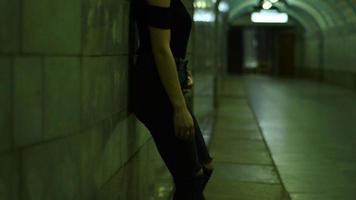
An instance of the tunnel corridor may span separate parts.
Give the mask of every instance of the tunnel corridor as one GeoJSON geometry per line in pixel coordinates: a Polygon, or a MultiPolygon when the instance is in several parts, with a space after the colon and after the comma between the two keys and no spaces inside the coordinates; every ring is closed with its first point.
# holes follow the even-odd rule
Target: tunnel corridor
{"type": "MultiPolygon", "coordinates": [[[[215,171],[204,193],[207,200],[356,200],[356,194],[356,10],[356,0],[171,0],[182,1],[193,22],[187,51],[188,69],[193,73],[194,87],[185,97],[185,101],[194,112],[214,160],[215,171]]],[[[172,178],[156,147],[153,139],[145,126],[138,121],[132,110],[130,79],[138,42],[137,28],[132,19],[132,0],[0,0],[0,200],[171,200],[174,189],[172,178]]]]}
{"type": "Polygon", "coordinates": [[[230,200],[235,199],[253,199],[278,200],[292,199],[298,200],[341,199],[350,200],[355,198],[355,185],[356,175],[355,148],[356,130],[354,126],[356,115],[356,94],[351,90],[307,80],[279,78],[262,75],[246,75],[242,76],[228,76],[223,79],[219,96],[217,112],[217,119],[211,144],[211,150],[215,156],[216,169],[220,171],[216,174],[206,192],[208,199],[230,200]]]}

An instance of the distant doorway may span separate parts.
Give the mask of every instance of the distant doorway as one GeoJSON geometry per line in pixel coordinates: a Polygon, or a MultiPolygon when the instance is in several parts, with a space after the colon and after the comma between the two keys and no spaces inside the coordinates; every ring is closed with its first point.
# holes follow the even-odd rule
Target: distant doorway
{"type": "Polygon", "coordinates": [[[295,70],[295,50],[296,34],[294,30],[292,29],[283,29],[285,30],[280,30],[277,32],[278,36],[277,45],[278,57],[277,65],[278,71],[278,75],[283,76],[294,76],[295,70]]]}
{"type": "Polygon", "coordinates": [[[227,61],[228,59],[228,65],[227,70],[228,68],[228,73],[236,74],[240,74],[243,72],[244,52],[243,41],[244,43],[243,36],[244,27],[239,27],[231,26],[228,31],[228,42],[227,46],[228,52],[228,56],[227,61]]]}
{"type": "Polygon", "coordinates": [[[295,70],[295,47],[297,30],[293,27],[285,26],[237,26],[233,27],[230,27],[228,37],[228,73],[240,74],[243,73],[260,73],[279,76],[294,76],[295,70]]]}

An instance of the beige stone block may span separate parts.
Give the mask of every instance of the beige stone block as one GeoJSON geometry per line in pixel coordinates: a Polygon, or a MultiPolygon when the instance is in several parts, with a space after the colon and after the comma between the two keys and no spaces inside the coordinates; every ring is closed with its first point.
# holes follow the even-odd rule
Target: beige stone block
{"type": "Polygon", "coordinates": [[[14,119],[13,123],[14,139],[15,145],[20,146],[35,143],[41,141],[43,136],[42,132],[43,118],[43,87],[42,83],[43,67],[41,58],[35,57],[16,57],[14,61],[14,71],[13,88],[14,100],[13,104],[14,110],[14,119]]]}
{"type": "Polygon", "coordinates": [[[44,138],[49,139],[78,132],[80,128],[80,69],[80,59],[72,57],[47,57],[44,62],[44,138]]]}
{"type": "Polygon", "coordinates": [[[12,86],[12,69],[11,62],[10,58],[0,57],[0,89],[1,93],[0,98],[0,152],[8,150],[12,147],[12,121],[12,90],[11,92],[12,86]]]}
{"type": "Polygon", "coordinates": [[[22,173],[24,176],[24,198],[30,200],[42,199],[47,200],[68,199],[66,200],[90,199],[95,196],[100,187],[95,180],[95,174],[98,170],[107,137],[110,133],[110,128],[106,128],[107,124],[103,122],[82,133],[34,146],[25,149],[22,154],[22,164],[23,162],[22,173]]]}
{"type": "Polygon", "coordinates": [[[129,104],[128,99],[129,101],[129,71],[128,60],[127,56],[119,56],[121,57],[116,57],[112,59],[113,71],[113,103],[112,112],[114,113],[121,112],[124,110],[128,109],[129,104]]]}
{"type": "Polygon", "coordinates": [[[80,54],[81,50],[81,31],[82,27],[81,20],[81,0],[63,0],[59,1],[45,0],[27,0],[23,2],[22,8],[22,32],[23,49],[26,53],[55,54],[80,54]]]}
{"type": "Polygon", "coordinates": [[[86,55],[116,55],[126,53],[128,52],[128,36],[129,26],[128,22],[129,18],[129,5],[127,1],[118,1],[110,0],[106,1],[90,0],[83,1],[83,15],[84,19],[83,30],[83,53],[86,55]]]}
{"type": "Polygon", "coordinates": [[[20,33],[19,29],[20,19],[20,1],[18,0],[2,0],[0,3],[0,52],[5,53],[15,53],[19,52],[20,48],[20,33]]]}
{"type": "Polygon", "coordinates": [[[81,86],[82,84],[81,93],[81,102],[82,108],[81,112],[82,126],[84,128],[89,126],[93,123],[100,121],[110,116],[112,112],[113,100],[113,72],[112,57],[107,56],[105,57],[84,57],[82,63],[81,86]]]}
{"type": "Polygon", "coordinates": [[[3,200],[16,200],[20,199],[20,190],[19,192],[20,181],[19,162],[17,154],[13,153],[9,154],[7,154],[0,156],[0,199],[3,200]]]}

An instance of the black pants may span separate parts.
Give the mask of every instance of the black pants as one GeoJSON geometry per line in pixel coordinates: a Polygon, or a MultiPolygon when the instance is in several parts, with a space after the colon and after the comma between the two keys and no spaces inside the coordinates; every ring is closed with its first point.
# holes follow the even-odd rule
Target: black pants
{"type": "Polygon", "coordinates": [[[133,110],[137,118],[147,127],[153,138],[157,148],[162,158],[173,177],[175,188],[174,200],[199,200],[204,199],[202,192],[204,188],[204,183],[207,177],[196,175],[199,170],[202,169],[203,165],[209,163],[212,159],[209,154],[203,138],[201,130],[193,113],[190,111],[194,121],[195,129],[195,136],[193,140],[183,140],[176,137],[174,128],[173,115],[173,109],[166,93],[160,80],[157,72],[153,66],[148,66],[149,62],[142,62],[139,58],[131,73],[131,100],[133,104],[133,110]]]}

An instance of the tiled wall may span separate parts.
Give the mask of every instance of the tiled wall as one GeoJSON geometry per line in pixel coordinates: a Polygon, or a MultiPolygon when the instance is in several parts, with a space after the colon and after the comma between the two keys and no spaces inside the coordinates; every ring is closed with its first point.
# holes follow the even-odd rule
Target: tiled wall
{"type": "Polygon", "coordinates": [[[345,24],[340,26],[331,28],[322,32],[322,37],[317,34],[305,37],[304,41],[305,47],[303,64],[300,68],[302,75],[307,76],[341,86],[356,90],[356,60],[354,54],[354,50],[356,46],[355,22],[350,22],[349,24],[345,24]]]}
{"type": "Polygon", "coordinates": [[[149,199],[154,196],[164,196],[172,188],[170,179],[152,140],[145,127],[136,120],[128,108],[128,74],[129,0],[64,0],[60,1],[46,0],[2,0],[0,4],[0,183],[0,200],[86,200],[90,199],[111,200],[149,199]]]}
{"type": "Polygon", "coordinates": [[[197,118],[203,121],[212,116],[214,109],[214,88],[216,75],[215,73],[216,65],[216,61],[214,44],[215,40],[214,23],[206,22],[196,22],[194,29],[193,58],[191,60],[194,66],[193,70],[194,74],[195,87],[194,90],[194,106],[197,118]]]}
{"type": "MultiPolygon", "coordinates": [[[[129,40],[129,0],[64,0],[60,1],[44,0],[2,0],[0,4],[0,182],[0,200],[86,200],[90,199],[107,200],[143,200],[154,199],[165,200],[172,189],[171,178],[155,147],[154,143],[144,126],[135,119],[128,106],[129,40]]],[[[223,53],[216,50],[216,28],[218,23],[196,23],[193,29],[188,50],[189,66],[193,72],[195,83],[195,89],[190,101],[195,103],[195,112],[203,130],[207,130],[206,118],[211,124],[213,117],[217,70],[221,63],[223,53]]],[[[183,0],[192,15],[193,11],[192,1],[183,0]]]]}
{"type": "MultiPolygon", "coordinates": [[[[226,27],[227,19],[224,13],[217,13],[214,7],[208,7],[207,10],[215,13],[215,21],[208,22],[198,21],[194,23],[191,47],[191,57],[190,61],[192,66],[195,84],[194,91],[194,108],[197,118],[203,124],[203,128],[207,133],[211,127],[211,123],[214,119],[215,108],[216,104],[216,96],[217,92],[216,90],[218,82],[220,76],[226,72],[226,62],[225,58],[226,54],[225,50],[226,36],[226,27]]],[[[212,2],[208,0],[208,5],[212,2]]]]}

